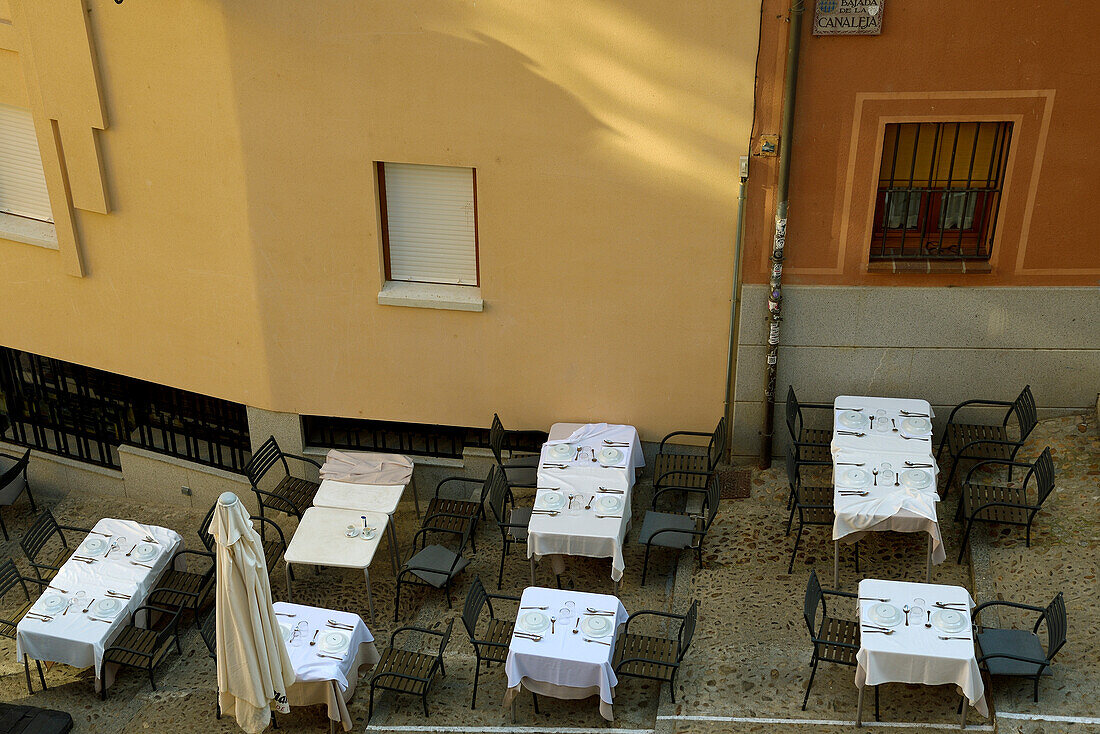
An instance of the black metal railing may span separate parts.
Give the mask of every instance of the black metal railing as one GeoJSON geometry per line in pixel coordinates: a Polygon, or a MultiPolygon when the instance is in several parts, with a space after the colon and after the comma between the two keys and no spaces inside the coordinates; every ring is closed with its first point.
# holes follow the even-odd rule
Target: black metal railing
{"type": "MultiPolygon", "coordinates": [[[[302,416],[304,442],[309,447],[387,452],[447,458],[462,458],[464,447],[489,449],[489,429],[482,428],[315,416],[302,416]]],[[[516,431],[509,433],[504,447],[509,450],[537,452],[546,438],[546,434],[538,431],[516,431]]]]}
{"type": "Polygon", "coordinates": [[[251,454],[246,412],[242,405],[0,346],[0,437],[7,441],[100,466],[119,468],[118,446],[129,445],[238,473],[242,472],[251,454]]]}

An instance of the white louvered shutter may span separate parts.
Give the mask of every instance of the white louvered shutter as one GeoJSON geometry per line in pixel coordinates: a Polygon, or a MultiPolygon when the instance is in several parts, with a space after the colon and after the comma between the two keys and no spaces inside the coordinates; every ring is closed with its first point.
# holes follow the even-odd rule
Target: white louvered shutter
{"type": "Polygon", "coordinates": [[[474,208],[474,176],[472,168],[384,163],[384,183],[388,238],[390,279],[397,281],[410,281],[477,286],[476,226],[474,208]]]}
{"type": "Polygon", "coordinates": [[[47,222],[53,222],[40,153],[30,110],[0,104],[0,211],[47,222]]]}

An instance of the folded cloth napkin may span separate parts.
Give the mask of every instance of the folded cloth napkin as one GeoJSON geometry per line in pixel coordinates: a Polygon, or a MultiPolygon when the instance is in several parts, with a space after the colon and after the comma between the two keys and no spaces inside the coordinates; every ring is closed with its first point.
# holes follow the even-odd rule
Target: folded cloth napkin
{"type": "Polygon", "coordinates": [[[883,495],[863,497],[855,496],[846,497],[847,502],[839,511],[848,517],[848,523],[853,527],[859,529],[868,527],[904,509],[933,521],[937,521],[936,506],[938,495],[933,491],[903,487],[883,495]]]}
{"type": "Polygon", "coordinates": [[[404,485],[409,482],[413,469],[413,461],[404,455],[366,452],[346,452],[333,449],[329,451],[320,472],[321,479],[361,484],[382,485],[404,485]]]}
{"type": "Polygon", "coordinates": [[[567,443],[577,443],[587,441],[597,437],[601,434],[609,429],[609,424],[602,422],[603,423],[586,424],[578,428],[569,436],[563,439],[558,439],[546,442],[549,445],[567,443]]]}

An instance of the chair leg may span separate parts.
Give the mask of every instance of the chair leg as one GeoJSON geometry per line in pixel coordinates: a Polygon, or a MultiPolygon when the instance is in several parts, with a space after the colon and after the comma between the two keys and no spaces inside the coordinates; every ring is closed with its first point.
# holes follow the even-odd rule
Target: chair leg
{"type": "Polygon", "coordinates": [[[802,706],[802,711],[806,710],[808,699],[816,673],[816,669],[818,664],[818,660],[815,653],[813,660],[812,659],[811,675],[808,682],[802,706]]]}
{"type": "Polygon", "coordinates": [[[876,685],[875,687],[875,720],[880,722],[879,697],[879,689],[880,687],[876,685]]]}
{"type": "Polygon", "coordinates": [[[641,584],[644,587],[646,579],[649,557],[651,547],[647,542],[646,546],[643,567],[643,574],[641,584]]]}
{"type": "Polygon", "coordinates": [[[853,544],[854,545],[855,563],[855,570],[857,574],[860,572],[859,557],[859,545],[858,541],[853,544]]]}
{"type": "Polygon", "coordinates": [[[1034,684],[1033,699],[1034,702],[1037,703],[1039,699],[1038,698],[1038,693],[1040,680],[1040,676],[1036,676],[1034,684]]]}
{"type": "Polygon", "coordinates": [[[481,660],[479,655],[476,660],[472,699],[471,704],[471,710],[476,709],[476,697],[479,678],[481,660]]]}
{"type": "Polygon", "coordinates": [[[154,673],[154,668],[150,665],[148,672],[151,685],[153,691],[156,691],[157,689],[155,682],[154,673]]]}
{"type": "Polygon", "coordinates": [[[671,702],[674,704],[676,703],[675,694],[675,678],[676,670],[673,670],[669,682],[669,690],[671,702]]]}
{"type": "Polygon", "coordinates": [[[275,714],[272,711],[271,718],[271,724],[274,729],[278,730],[279,728],[275,714]]]}
{"type": "Polygon", "coordinates": [[[25,673],[28,691],[28,694],[33,694],[29,665],[28,655],[25,653],[23,656],[25,669],[25,673]]]}
{"type": "Polygon", "coordinates": [[[429,718],[429,714],[427,702],[427,693],[425,692],[422,696],[422,704],[425,718],[429,718]]]}
{"type": "Polygon", "coordinates": [[[0,532],[1,530],[5,541],[9,541],[10,539],[5,523],[4,523],[2,515],[0,515],[0,532]]]}
{"type": "Polygon", "coordinates": [[[538,701],[537,695],[532,691],[532,696],[533,700],[534,710],[536,714],[539,714],[538,701]]]}
{"type": "Polygon", "coordinates": [[[788,574],[793,573],[793,566],[797,553],[804,525],[800,522],[797,534],[788,569],[788,574]]]}
{"type": "Polygon", "coordinates": [[[32,512],[37,513],[36,504],[31,493],[29,483],[26,478],[25,473],[24,475],[25,490],[31,505],[32,512]]]}
{"type": "Polygon", "coordinates": [[[1031,523],[1029,521],[1026,527],[1026,547],[1030,547],[1031,523]]]}
{"type": "Polygon", "coordinates": [[[793,492],[792,495],[792,500],[789,504],[790,508],[786,530],[786,535],[789,536],[793,524],[793,520],[796,509],[796,507],[793,501],[793,492]]]}
{"type": "Polygon", "coordinates": [[[374,698],[376,690],[373,679],[370,686],[369,704],[368,715],[368,724],[373,715],[374,698]]]}
{"type": "Polygon", "coordinates": [[[973,525],[973,517],[968,518],[966,527],[963,538],[961,543],[959,555],[957,560],[957,564],[961,564],[967,545],[968,541],[973,525]]]}
{"type": "Polygon", "coordinates": [[[396,583],[395,595],[394,618],[394,622],[397,623],[398,621],[399,606],[400,600],[400,594],[401,584],[399,579],[396,583]]]}
{"type": "Polygon", "coordinates": [[[47,688],[44,678],[44,676],[40,660],[36,660],[36,665],[42,687],[44,691],[48,689],[47,688]]]}
{"type": "Polygon", "coordinates": [[[953,483],[953,479],[956,473],[961,457],[955,457],[941,496],[941,498],[945,499],[951,488],[953,483]]]}
{"type": "MultiPolygon", "coordinates": [[[[220,707],[220,701],[216,700],[216,719],[220,721],[222,715],[220,707]]],[[[215,695],[217,696],[217,691],[215,695]]]]}

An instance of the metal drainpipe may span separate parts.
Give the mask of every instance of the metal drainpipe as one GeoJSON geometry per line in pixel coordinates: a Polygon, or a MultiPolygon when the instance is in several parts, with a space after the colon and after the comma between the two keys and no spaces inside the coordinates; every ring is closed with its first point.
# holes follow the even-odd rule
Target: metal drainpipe
{"type": "Polygon", "coordinates": [[[733,437],[732,394],[732,383],[734,371],[734,360],[738,331],[738,317],[740,309],[740,273],[744,219],[744,206],[749,156],[742,156],[740,160],[740,182],[738,200],[738,212],[733,265],[733,279],[731,297],[729,336],[726,371],[726,383],[724,410],[728,432],[728,442],[724,452],[727,462],[732,460],[733,437]]]}
{"type": "Polygon", "coordinates": [[[769,330],[767,348],[766,381],[762,441],[761,468],[770,468],[773,442],[775,396],[781,314],[781,282],[788,208],[788,193],[794,108],[800,45],[800,34],[804,0],[791,0],[790,20],[784,95],[780,136],[780,154],[776,212],[769,288],[768,309],[769,330]]]}

